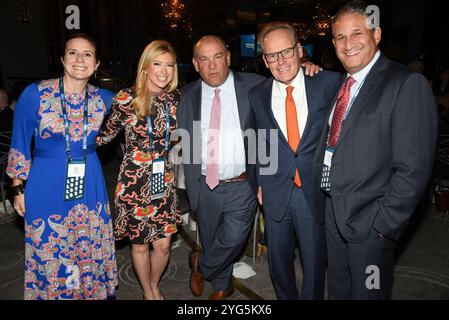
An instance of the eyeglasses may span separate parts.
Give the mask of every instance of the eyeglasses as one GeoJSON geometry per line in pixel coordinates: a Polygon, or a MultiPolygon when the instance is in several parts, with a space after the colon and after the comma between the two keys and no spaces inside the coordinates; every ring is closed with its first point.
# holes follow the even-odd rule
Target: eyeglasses
{"type": "Polygon", "coordinates": [[[279,55],[280,55],[285,59],[289,59],[293,57],[295,53],[295,48],[298,43],[296,43],[293,47],[287,48],[281,51],[277,52],[270,53],[264,54],[265,59],[267,62],[268,63],[273,63],[279,60],[279,55]]]}

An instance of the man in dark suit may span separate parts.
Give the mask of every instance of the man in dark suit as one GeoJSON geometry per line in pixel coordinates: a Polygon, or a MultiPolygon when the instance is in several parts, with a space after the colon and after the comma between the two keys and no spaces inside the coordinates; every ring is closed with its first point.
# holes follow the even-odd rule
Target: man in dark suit
{"type": "Polygon", "coordinates": [[[333,41],[337,55],[348,73],[330,112],[325,120],[329,123],[323,131],[314,161],[316,183],[320,185],[321,191],[317,191],[317,206],[325,205],[330,299],[389,299],[391,290],[396,243],[427,187],[433,165],[437,134],[436,108],[433,96],[426,80],[422,75],[412,72],[406,67],[390,61],[377,48],[381,38],[381,30],[376,25],[375,17],[366,12],[367,6],[360,2],[351,2],[338,11],[332,22],[333,41]]]}
{"type": "Polygon", "coordinates": [[[295,31],[292,26],[286,23],[270,23],[260,31],[258,39],[263,51],[263,59],[273,76],[250,91],[250,98],[256,117],[256,124],[262,139],[258,139],[259,147],[258,156],[265,156],[266,151],[277,145],[270,153],[277,153],[277,170],[271,172],[264,166],[263,161],[259,161],[259,188],[258,193],[259,201],[263,206],[266,222],[266,226],[270,272],[275,290],[278,299],[323,299],[325,272],[325,253],[324,214],[317,213],[314,200],[316,188],[313,177],[313,155],[323,127],[326,115],[338,88],[340,74],[324,71],[312,78],[304,75],[300,62],[303,52],[295,31]],[[303,269],[302,291],[297,289],[294,264],[295,236],[299,245],[303,269]]]}
{"type": "Polygon", "coordinates": [[[253,111],[248,100],[248,91],[265,78],[254,74],[233,72],[229,70],[230,54],[223,40],[215,36],[205,36],[194,45],[193,65],[202,78],[189,84],[183,88],[177,114],[178,126],[189,134],[182,137],[182,147],[186,189],[192,209],[196,214],[203,250],[202,254],[194,253],[192,259],[191,289],[194,296],[200,296],[204,289],[204,278],[211,282],[214,290],[209,299],[213,300],[224,299],[232,293],[232,280],[233,264],[240,256],[244,248],[257,208],[255,168],[255,160],[251,165],[248,160],[248,140],[243,138],[242,131],[255,128],[255,121],[253,111]]]}

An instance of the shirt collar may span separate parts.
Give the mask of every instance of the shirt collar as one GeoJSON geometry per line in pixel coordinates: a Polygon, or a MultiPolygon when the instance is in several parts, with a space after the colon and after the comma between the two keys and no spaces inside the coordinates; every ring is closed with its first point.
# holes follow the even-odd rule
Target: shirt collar
{"type": "Polygon", "coordinates": [[[364,80],[380,56],[380,50],[377,50],[377,51],[370,63],[361,70],[351,75],[358,84],[361,84],[364,80]]]}
{"type": "Polygon", "coordinates": [[[228,76],[224,83],[221,86],[217,87],[212,87],[203,81],[202,82],[202,86],[203,92],[207,92],[209,94],[214,95],[215,93],[215,91],[213,91],[217,88],[220,89],[220,92],[225,92],[232,91],[233,89],[234,78],[233,75],[232,71],[230,71],[228,76]]]}
{"type": "Polygon", "coordinates": [[[276,90],[284,95],[286,95],[286,89],[288,86],[292,86],[295,88],[300,88],[301,84],[303,80],[304,76],[302,68],[300,68],[298,73],[290,85],[274,80],[274,84],[276,88],[276,90]]]}

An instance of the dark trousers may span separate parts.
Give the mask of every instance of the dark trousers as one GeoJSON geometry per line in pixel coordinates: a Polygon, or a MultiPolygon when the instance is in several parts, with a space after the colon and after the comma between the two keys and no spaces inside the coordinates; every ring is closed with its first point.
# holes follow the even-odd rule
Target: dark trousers
{"type": "Polygon", "coordinates": [[[309,299],[323,299],[325,278],[325,228],[315,223],[314,217],[310,211],[303,194],[302,189],[295,187],[284,218],[280,221],[275,221],[269,218],[269,212],[267,215],[266,221],[268,245],[268,252],[270,271],[277,298],[284,300],[309,299]],[[296,284],[296,280],[294,262],[294,251],[297,244],[300,249],[300,253],[303,269],[303,279],[302,288],[300,294],[296,284]],[[295,234],[297,239],[300,243],[295,242],[295,234]]]}
{"type": "Polygon", "coordinates": [[[200,269],[207,280],[212,282],[212,285],[215,291],[227,290],[231,288],[232,275],[234,262],[239,258],[243,251],[254,219],[257,207],[257,201],[255,193],[248,181],[224,183],[216,187],[212,192],[206,184],[202,176],[198,208],[196,214],[199,227],[200,238],[203,246],[203,253],[199,261],[200,269]]]}
{"type": "Polygon", "coordinates": [[[358,243],[347,242],[342,236],[339,231],[335,219],[335,213],[332,206],[332,200],[330,196],[326,200],[326,228],[328,259],[328,268],[329,290],[330,299],[389,299],[391,292],[394,262],[394,252],[397,244],[393,241],[382,237],[373,229],[368,239],[358,243]]]}

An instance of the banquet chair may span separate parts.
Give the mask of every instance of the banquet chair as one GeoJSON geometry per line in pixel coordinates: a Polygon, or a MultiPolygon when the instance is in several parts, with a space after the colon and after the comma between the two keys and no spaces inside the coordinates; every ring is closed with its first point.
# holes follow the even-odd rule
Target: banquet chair
{"type": "Polygon", "coordinates": [[[7,164],[8,156],[8,152],[12,133],[9,131],[0,131],[0,139],[1,137],[0,144],[0,188],[2,205],[4,210],[5,215],[7,213],[6,198],[6,192],[5,188],[6,182],[6,172],[5,174],[7,164]]]}

